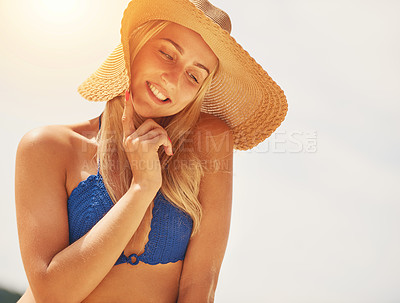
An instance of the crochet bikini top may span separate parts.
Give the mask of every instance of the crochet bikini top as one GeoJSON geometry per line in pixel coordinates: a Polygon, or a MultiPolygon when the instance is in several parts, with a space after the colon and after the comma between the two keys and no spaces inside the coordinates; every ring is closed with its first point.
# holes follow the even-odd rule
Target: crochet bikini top
{"type": "MultiPolygon", "coordinates": [[[[164,264],[184,259],[186,251],[192,230],[193,222],[190,216],[170,203],[159,190],[154,199],[154,206],[152,210],[152,217],[148,239],[143,253],[139,255],[133,254],[126,256],[123,250],[115,265],[125,263],[136,265],[140,261],[151,265],[160,264],[164,264]]],[[[88,232],[114,205],[104,185],[102,176],[99,172],[99,165],[97,175],[91,175],[85,180],[80,182],[76,188],[74,188],[69,197],[67,202],[69,229],[69,240],[70,244],[76,241],[88,232]]],[[[99,129],[101,125],[99,122],[99,129]]]]}

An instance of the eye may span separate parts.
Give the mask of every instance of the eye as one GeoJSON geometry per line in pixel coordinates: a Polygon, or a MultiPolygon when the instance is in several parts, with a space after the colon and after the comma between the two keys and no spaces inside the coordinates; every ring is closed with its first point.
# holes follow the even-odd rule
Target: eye
{"type": "Polygon", "coordinates": [[[197,83],[199,83],[196,77],[192,74],[188,72],[189,77],[197,83]]]}
{"type": "Polygon", "coordinates": [[[169,60],[173,60],[173,57],[170,55],[161,50],[159,52],[166,58],[169,60]]]}

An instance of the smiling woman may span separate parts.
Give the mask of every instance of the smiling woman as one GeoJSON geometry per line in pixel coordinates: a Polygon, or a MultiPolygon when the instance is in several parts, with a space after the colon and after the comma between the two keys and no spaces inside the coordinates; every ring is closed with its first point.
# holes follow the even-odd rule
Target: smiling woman
{"type": "Polygon", "coordinates": [[[134,111],[144,117],[151,117],[156,118],[170,116],[181,111],[185,107],[194,99],[207,78],[210,74],[209,70],[213,71],[214,75],[218,65],[218,59],[200,35],[189,29],[175,23],[165,23],[165,28],[158,34],[149,40],[140,50],[136,55],[132,65],[132,78],[131,85],[134,111]],[[156,103],[144,102],[148,97],[152,98],[156,103]],[[165,105],[160,108],[159,104],[165,105]]]}
{"type": "Polygon", "coordinates": [[[230,34],[231,25],[228,15],[205,0],[132,0],[123,14],[121,31],[121,43],[93,75],[79,86],[78,92],[88,101],[106,101],[105,109],[99,117],[71,125],[46,126],[27,133],[18,146],[16,165],[16,209],[21,252],[30,287],[20,302],[56,302],[65,300],[72,302],[213,302],[219,274],[229,235],[232,202],[233,149],[250,149],[272,134],[284,119],[287,111],[286,99],[281,89],[230,34]]]}

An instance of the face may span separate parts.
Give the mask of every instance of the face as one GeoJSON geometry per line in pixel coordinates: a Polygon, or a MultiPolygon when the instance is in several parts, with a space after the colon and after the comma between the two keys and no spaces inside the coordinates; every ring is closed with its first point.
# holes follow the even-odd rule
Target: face
{"type": "Polygon", "coordinates": [[[174,23],[165,27],[160,33],[149,40],[141,49],[136,56],[131,66],[131,72],[132,76],[131,85],[131,90],[134,108],[137,113],[144,117],[153,118],[168,116],[178,113],[180,111],[193,100],[209,73],[216,67],[218,60],[213,52],[199,34],[183,26],[174,23]]]}

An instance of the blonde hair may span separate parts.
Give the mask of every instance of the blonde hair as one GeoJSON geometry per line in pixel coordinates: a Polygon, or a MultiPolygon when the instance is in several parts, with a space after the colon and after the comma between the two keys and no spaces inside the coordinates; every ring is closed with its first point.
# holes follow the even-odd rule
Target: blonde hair
{"type": "MultiPolygon", "coordinates": [[[[195,147],[197,141],[194,137],[194,130],[200,116],[201,104],[211,84],[212,79],[218,69],[218,64],[206,79],[192,102],[187,105],[183,110],[174,115],[162,118],[159,124],[165,128],[172,142],[174,153],[172,157],[166,155],[163,148],[159,148],[159,157],[162,170],[162,181],[161,192],[171,203],[189,215],[193,221],[192,236],[198,232],[202,215],[202,207],[198,198],[200,182],[205,172],[195,147]]],[[[101,130],[98,136],[98,157],[100,161],[101,172],[105,186],[112,200],[115,204],[125,193],[129,189],[132,178],[132,172],[122,144],[123,140],[123,132],[121,120],[124,106],[124,97],[118,96],[108,101],[103,113],[101,130]]],[[[130,39],[130,50],[131,62],[144,44],[168,25],[170,21],[154,20],[146,23],[133,32],[130,39]]],[[[137,129],[146,119],[134,113],[133,122],[137,129]]]]}

